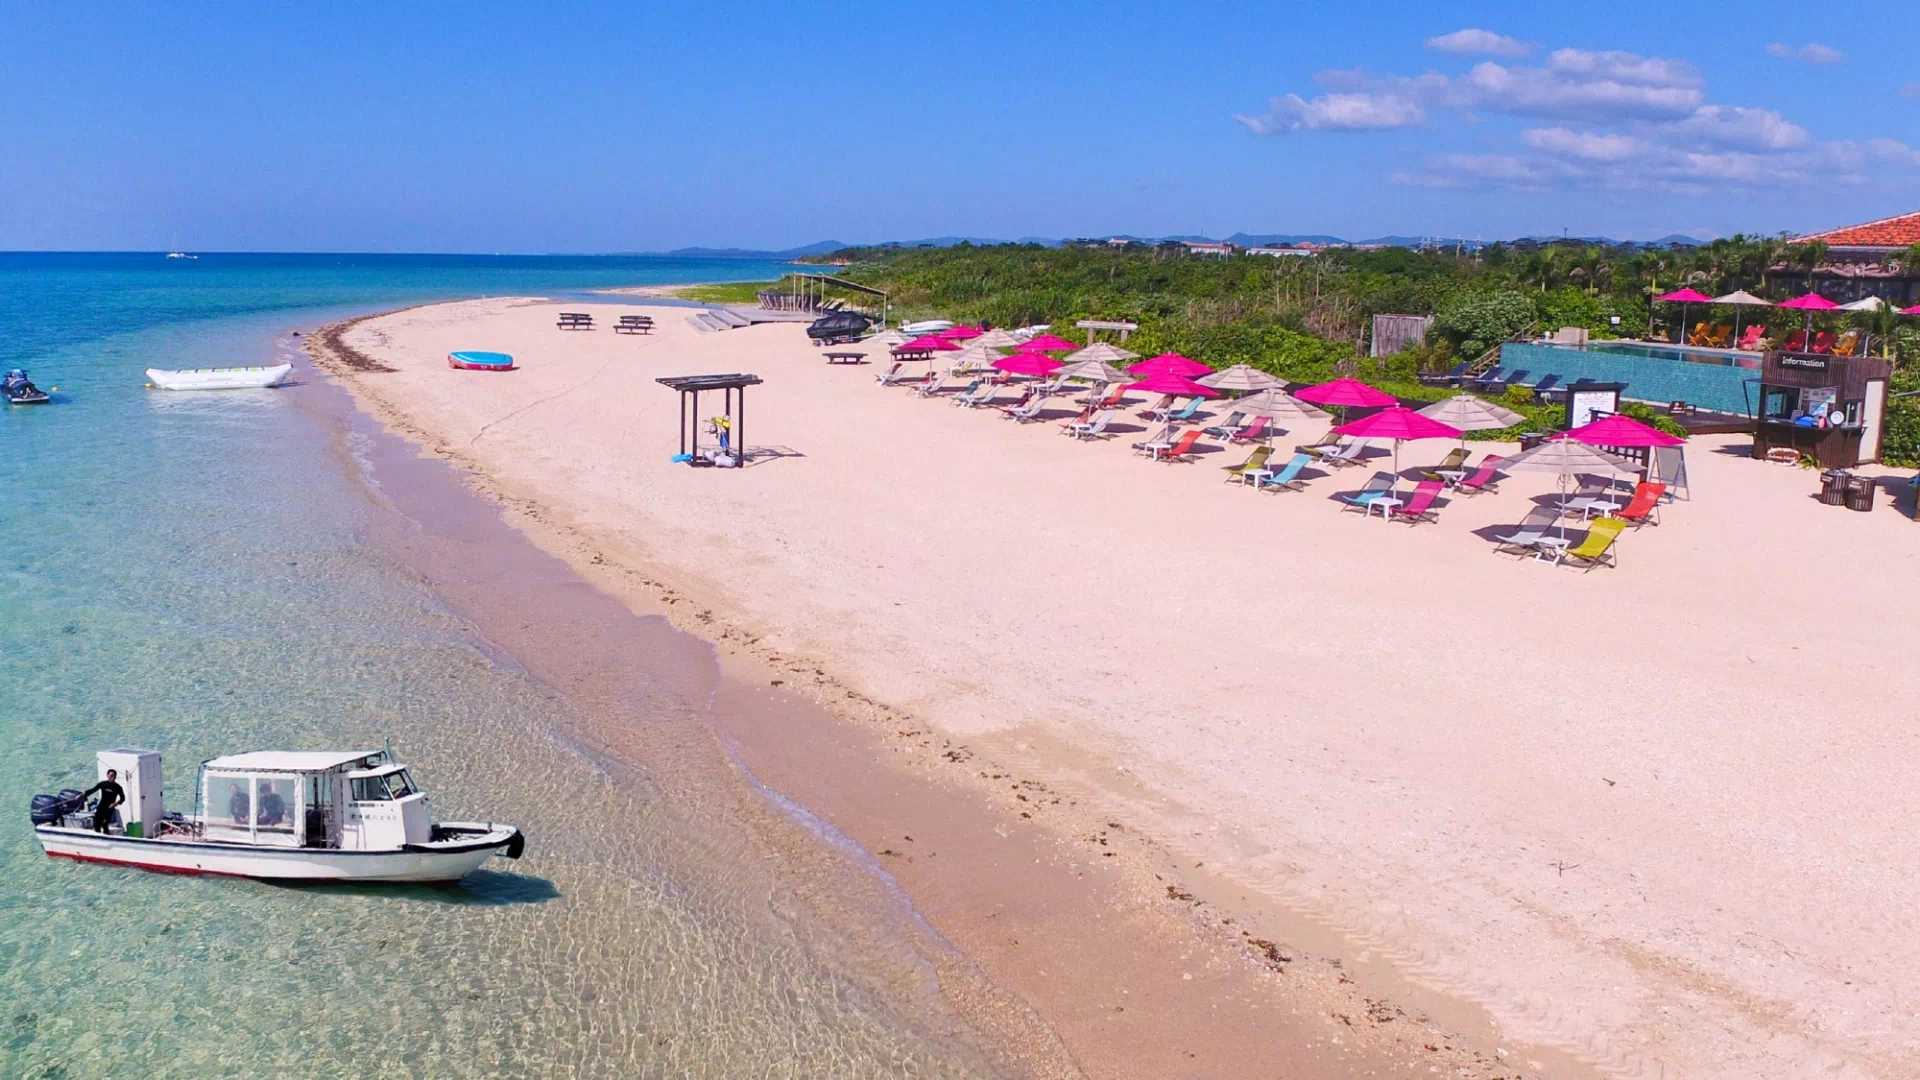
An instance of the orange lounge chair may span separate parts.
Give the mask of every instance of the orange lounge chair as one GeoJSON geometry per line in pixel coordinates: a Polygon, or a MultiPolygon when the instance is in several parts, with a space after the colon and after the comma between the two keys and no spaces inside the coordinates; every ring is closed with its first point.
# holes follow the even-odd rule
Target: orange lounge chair
{"type": "Polygon", "coordinates": [[[1711,327],[1709,323],[1703,321],[1696,324],[1692,332],[1686,336],[1685,344],[1695,346],[1703,346],[1707,345],[1711,335],[1711,327]]]}
{"type": "Polygon", "coordinates": [[[1859,330],[1848,330],[1837,339],[1831,349],[1832,355],[1839,356],[1854,356],[1858,350],[1861,336],[1859,330]]]}
{"type": "Polygon", "coordinates": [[[1154,460],[1161,461],[1174,461],[1191,462],[1194,448],[1203,433],[1200,428],[1190,428],[1184,432],[1178,441],[1168,446],[1156,444],[1149,447],[1154,460]]]}
{"type": "Polygon", "coordinates": [[[1709,335],[1708,346],[1714,348],[1726,348],[1731,339],[1733,330],[1731,324],[1724,324],[1713,327],[1709,335]]]}

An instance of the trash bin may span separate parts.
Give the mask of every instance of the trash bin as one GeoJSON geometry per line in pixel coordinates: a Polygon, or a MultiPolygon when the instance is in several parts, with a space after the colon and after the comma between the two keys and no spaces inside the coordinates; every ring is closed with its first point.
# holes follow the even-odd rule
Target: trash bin
{"type": "Polygon", "coordinates": [[[1821,488],[1819,499],[1823,504],[1836,506],[1845,505],[1847,486],[1852,474],[1844,470],[1830,469],[1821,473],[1821,488]]]}
{"type": "Polygon", "coordinates": [[[1846,489],[1846,504],[1849,509],[1869,513],[1874,508],[1876,485],[1871,477],[1860,476],[1848,478],[1846,489]]]}

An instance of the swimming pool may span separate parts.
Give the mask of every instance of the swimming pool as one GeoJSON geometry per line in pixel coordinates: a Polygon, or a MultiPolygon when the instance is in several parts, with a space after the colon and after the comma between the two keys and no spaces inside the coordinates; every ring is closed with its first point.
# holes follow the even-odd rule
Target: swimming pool
{"type": "Polygon", "coordinates": [[[1692,363],[1701,363],[1758,370],[1761,364],[1760,353],[1736,354],[1721,350],[1712,350],[1673,345],[1620,341],[1590,342],[1586,350],[1648,357],[1692,363]]]}
{"type": "Polygon", "coordinates": [[[1534,343],[1503,344],[1499,361],[1506,370],[1527,372],[1521,381],[1531,384],[1548,375],[1558,374],[1563,385],[1580,379],[1624,384],[1624,398],[1662,404],[1673,401],[1686,401],[1702,409],[1743,416],[1750,415],[1750,383],[1758,379],[1759,357],[1688,349],[1683,347],[1624,342],[1603,342],[1585,347],[1534,343]]]}

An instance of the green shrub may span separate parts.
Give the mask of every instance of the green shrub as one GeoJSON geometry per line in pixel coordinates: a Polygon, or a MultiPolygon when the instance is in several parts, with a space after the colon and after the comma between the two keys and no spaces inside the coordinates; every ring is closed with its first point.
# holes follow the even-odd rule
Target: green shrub
{"type": "Polygon", "coordinates": [[[1465,357],[1476,358],[1496,345],[1529,331],[1539,321],[1533,300],[1528,294],[1509,290],[1463,296],[1452,301],[1437,314],[1433,330],[1453,344],[1456,350],[1465,357]]]}
{"type": "Polygon", "coordinates": [[[1507,387],[1502,397],[1502,403],[1510,408],[1519,408],[1529,406],[1534,403],[1534,391],[1528,386],[1516,384],[1507,387]]]}

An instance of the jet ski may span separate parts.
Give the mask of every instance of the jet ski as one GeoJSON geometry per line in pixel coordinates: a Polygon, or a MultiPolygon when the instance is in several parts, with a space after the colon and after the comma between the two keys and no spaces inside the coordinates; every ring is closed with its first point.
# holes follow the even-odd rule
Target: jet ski
{"type": "Polygon", "coordinates": [[[816,345],[830,345],[856,341],[870,328],[873,320],[862,314],[850,311],[838,311],[819,318],[809,325],[807,333],[816,345]]]}
{"type": "Polygon", "coordinates": [[[10,369],[0,381],[0,397],[4,397],[9,404],[18,405],[46,403],[50,400],[49,394],[41,390],[28,379],[27,374],[23,369],[10,369]]]}

